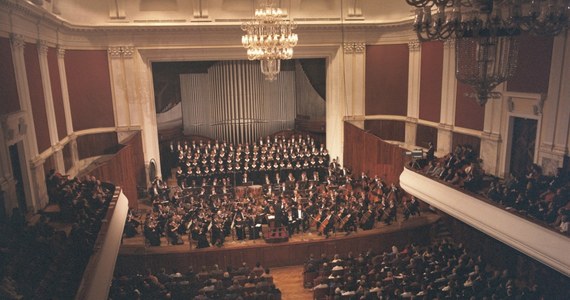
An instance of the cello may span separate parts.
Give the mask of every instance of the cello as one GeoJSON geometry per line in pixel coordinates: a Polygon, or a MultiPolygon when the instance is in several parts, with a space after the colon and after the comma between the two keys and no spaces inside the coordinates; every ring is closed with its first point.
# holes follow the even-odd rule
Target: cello
{"type": "Polygon", "coordinates": [[[323,222],[322,221],[319,227],[318,230],[319,233],[323,234],[325,230],[332,218],[332,214],[329,214],[323,222]]]}

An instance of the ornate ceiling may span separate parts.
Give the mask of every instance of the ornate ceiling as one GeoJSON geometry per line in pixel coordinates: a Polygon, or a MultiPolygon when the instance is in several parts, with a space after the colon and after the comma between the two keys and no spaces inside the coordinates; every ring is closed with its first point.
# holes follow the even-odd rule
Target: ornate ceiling
{"type": "MultiPolygon", "coordinates": [[[[254,6],[258,5],[256,0],[101,0],[97,1],[89,0],[28,0],[23,2],[40,9],[49,17],[53,17],[72,26],[149,26],[170,26],[174,25],[189,26],[227,25],[235,23],[240,23],[244,20],[252,17],[254,6]]],[[[410,21],[413,13],[404,0],[276,0],[281,8],[290,11],[290,15],[298,24],[333,24],[341,22],[341,10],[344,16],[343,23],[358,24],[392,24],[410,21]]],[[[16,0],[0,0],[0,2],[11,3],[21,2],[16,0]]]]}

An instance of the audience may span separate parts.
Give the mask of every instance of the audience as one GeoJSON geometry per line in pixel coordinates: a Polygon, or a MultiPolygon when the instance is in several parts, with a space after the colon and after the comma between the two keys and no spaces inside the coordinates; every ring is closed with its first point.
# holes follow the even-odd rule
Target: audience
{"type": "Polygon", "coordinates": [[[26,221],[21,212],[17,209],[13,212],[10,224],[0,224],[0,277],[2,281],[0,285],[0,299],[70,299],[74,297],[85,268],[90,257],[104,216],[106,212],[113,193],[93,177],[88,176],[84,179],[75,178],[71,179],[59,175],[57,179],[49,178],[50,202],[59,204],[61,211],[58,221],[58,230],[53,226],[49,216],[40,213],[39,218],[32,218],[30,222],[26,221]]]}
{"type": "Polygon", "coordinates": [[[392,251],[377,254],[370,251],[355,256],[350,253],[345,257],[341,257],[336,253],[332,259],[324,255],[317,260],[310,256],[304,267],[305,278],[311,278],[308,274],[319,275],[313,280],[315,299],[329,295],[333,299],[525,299],[539,299],[542,295],[536,286],[522,284],[506,270],[501,272],[491,267],[480,257],[472,254],[460,244],[456,245],[445,240],[426,247],[422,247],[412,244],[400,251],[396,247],[392,247],[392,251]]]}
{"type": "Polygon", "coordinates": [[[216,265],[208,268],[204,265],[199,273],[195,274],[191,266],[187,272],[183,274],[174,269],[169,275],[163,267],[158,274],[153,274],[150,269],[144,274],[135,274],[129,275],[117,274],[113,281],[109,295],[109,299],[117,300],[126,299],[193,299],[197,300],[208,299],[281,299],[281,292],[274,284],[267,267],[264,272],[261,264],[257,263],[255,268],[251,271],[244,262],[242,267],[236,269],[230,266],[223,271],[216,265]]]}
{"type": "Polygon", "coordinates": [[[490,200],[501,205],[507,210],[532,218],[555,229],[564,234],[568,234],[568,220],[570,216],[570,183],[566,174],[561,170],[554,176],[546,176],[542,174],[542,169],[537,165],[531,165],[524,176],[510,175],[508,180],[504,181],[496,177],[484,174],[480,167],[480,163],[471,147],[467,146],[457,146],[453,152],[440,159],[426,159],[419,164],[422,172],[429,176],[445,181],[475,193],[483,195],[490,200]]]}

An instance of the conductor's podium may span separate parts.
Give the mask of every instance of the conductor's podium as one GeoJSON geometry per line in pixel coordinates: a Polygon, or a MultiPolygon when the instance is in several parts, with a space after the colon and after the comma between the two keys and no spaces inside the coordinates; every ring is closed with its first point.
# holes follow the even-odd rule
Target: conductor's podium
{"type": "Polygon", "coordinates": [[[286,227],[271,227],[265,233],[264,238],[267,243],[278,243],[287,242],[289,238],[288,234],[287,229],[286,227]]]}

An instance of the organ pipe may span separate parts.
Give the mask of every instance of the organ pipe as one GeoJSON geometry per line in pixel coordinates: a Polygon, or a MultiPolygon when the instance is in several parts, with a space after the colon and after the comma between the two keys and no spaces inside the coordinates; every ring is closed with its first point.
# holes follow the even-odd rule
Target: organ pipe
{"type": "Polygon", "coordinates": [[[180,74],[184,131],[185,135],[201,135],[234,143],[250,143],[262,137],[281,130],[293,129],[296,114],[295,87],[295,71],[282,71],[275,82],[267,82],[259,71],[259,62],[239,61],[221,61],[211,66],[207,73],[195,74],[180,74]]]}

